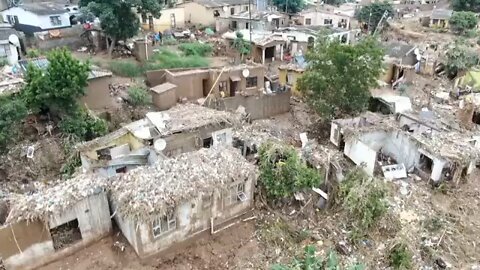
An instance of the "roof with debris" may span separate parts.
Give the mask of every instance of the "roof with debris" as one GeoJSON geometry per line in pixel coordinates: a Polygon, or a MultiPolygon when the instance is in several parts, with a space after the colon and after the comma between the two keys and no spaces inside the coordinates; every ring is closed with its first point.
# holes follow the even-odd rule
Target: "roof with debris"
{"type": "Polygon", "coordinates": [[[287,16],[279,12],[273,11],[250,11],[252,12],[247,11],[243,11],[238,13],[231,15],[224,16],[223,18],[236,19],[242,19],[249,20],[250,18],[253,20],[267,21],[270,19],[278,19],[287,16]]]}
{"type": "Polygon", "coordinates": [[[33,194],[10,194],[9,200],[11,207],[10,212],[5,223],[12,223],[24,220],[28,221],[37,219],[48,220],[51,214],[59,214],[63,211],[71,207],[76,203],[92,195],[97,194],[105,190],[107,183],[106,179],[98,175],[90,174],[80,174],[69,180],[58,180],[57,184],[43,189],[33,194]]]}
{"type": "Polygon", "coordinates": [[[430,17],[432,19],[448,19],[452,16],[453,12],[453,10],[443,9],[436,9],[432,10],[432,13],[430,17]]]}
{"type": "Polygon", "coordinates": [[[114,132],[87,142],[80,143],[75,147],[80,151],[88,150],[109,144],[115,139],[130,133],[140,139],[148,139],[166,136],[176,133],[195,130],[205,126],[218,124],[235,125],[241,121],[241,115],[225,111],[220,111],[194,104],[189,103],[185,104],[178,104],[168,110],[159,112],[152,112],[148,113],[146,118],[128,124],[114,132]]]}
{"type": "MultiPolygon", "coordinates": [[[[43,57],[38,57],[40,58],[27,59],[23,59],[19,61],[18,60],[18,64],[22,73],[26,72],[29,64],[31,64],[38,68],[42,70],[46,70],[49,64],[49,60],[47,58],[43,57]]],[[[92,65],[91,64],[88,76],[88,80],[104,77],[109,77],[113,75],[113,73],[107,70],[103,70],[96,66],[92,65]]]]}
{"type": "Polygon", "coordinates": [[[385,51],[386,49],[385,54],[393,58],[403,58],[409,55],[413,55],[413,52],[416,47],[416,46],[405,43],[397,42],[391,42],[384,44],[385,51]]]}
{"type": "Polygon", "coordinates": [[[195,0],[194,2],[199,4],[208,8],[213,8],[226,6],[243,5],[247,5],[249,4],[249,0],[195,0]]]}
{"type": "Polygon", "coordinates": [[[24,3],[20,5],[19,6],[19,7],[25,9],[23,10],[29,11],[38,15],[50,15],[67,13],[68,12],[65,8],[65,5],[60,3],[52,2],[36,2],[32,3],[24,3]]]}
{"type": "Polygon", "coordinates": [[[116,211],[123,217],[139,221],[147,221],[170,212],[181,203],[205,195],[211,195],[216,190],[226,189],[233,182],[249,179],[254,180],[257,175],[256,167],[245,160],[238,149],[230,147],[210,148],[205,148],[195,152],[185,153],[174,158],[161,160],[151,167],[140,167],[117,177],[112,180],[111,187],[111,198],[117,207],[116,211]]]}

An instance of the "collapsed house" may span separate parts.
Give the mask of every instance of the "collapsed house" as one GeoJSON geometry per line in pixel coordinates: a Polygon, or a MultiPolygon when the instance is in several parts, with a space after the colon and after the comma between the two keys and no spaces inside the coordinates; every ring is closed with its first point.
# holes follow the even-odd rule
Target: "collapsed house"
{"type": "Polygon", "coordinates": [[[125,173],[138,166],[151,165],[156,161],[166,156],[172,156],[206,147],[232,143],[231,127],[240,122],[241,115],[220,111],[193,104],[180,104],[166,111],[147,113],[145,118],[128,124],[116,131],[105,136],[77,145],[75,149],[79,150],[84,171],[92,171],[110,177],[120,173],[125,173]]]}
{"type": "Polygon", "coordinates": [[[154,105],[160,110],[164,110],[173,107],[178,101],[187,100],[191,100],[218,110],[236,111],[241,105],[249,115],[251,119],[257,119],[270,117],[282,113],[288,112],[290,108],[290,97],[291,93],[282,88],[278,87],[278,83],[265,77],[265,67],[255,64],[248,64],[231,67],[217,68],[166,70],[158,70],[147,72],[147,78],[148,82],[151,87],[151,92],[154,105]]]}
{"type": "Polygon", "coordinates": [[[3,259],[7,269],[24,269],[28,267],[34,268],[51,261],[68,255],[105,236],[111,231],[111,225],[109,207],[105,190],[106,184],[103,178],[92,175],[79,175],[67,181],[63,180],[52,187],[44,189],[32,194],[15,194],[7,197],[8,205],[8,214],[4,224],[0,224],[0,255],[3,259]]]}
{"type": "Polygon", "coordinates": [[[414,77],[416,72],[419,71],[420,67],[421,56],[418,47],[403,43],[396,43],[392,42],[385,45],[387,51],[383,62],[387,64],[387,68],[382,79],[384,82],[392,85],[392,87],[396,86],[399,82],[411,82],[414,77]]]}
{"type": "Polygon", "coordinates": [[[112,184],[110,201],[115,214],[114,218],[120,229],[139,257],[143,258],[166,249],[176,244],[208,231],[213,234],[232,223],[237,218],[244,214],[253,207],[253,197],[256,174],[256,167],[245,160],[237,149],[229,147],[214,147],[189,153],[185,153],[177,157],[158,161],[153,167],[142,167],[113,179],[112,184]]]}
{"type": "Polygon", "coordinates": [[[400,114],[396,116],[385,116],[371,113],[367,113],[359,117],[348,119],[339,119],[332,121],[330,141],[340,149],[350,159],[356,164],[362,167],[367,174],[372,175],[383,170],[385,175],[393,170],[395,173],[388,174],[393,178],[407,177],[406,172],[416,172],[421,178],[431,180],[435,182],[447,180],[452,180],[456,181],[472,172],[478,158],[478,150],[475,146],[476,140],[470,133],[454,131],[445,127],[437,127],[425,121],[419,117],[414,117],[408,114],[400,114]]]}

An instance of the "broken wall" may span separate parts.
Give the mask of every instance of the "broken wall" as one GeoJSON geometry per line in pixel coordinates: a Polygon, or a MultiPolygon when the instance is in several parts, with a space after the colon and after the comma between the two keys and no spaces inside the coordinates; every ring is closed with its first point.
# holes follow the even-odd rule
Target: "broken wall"
{"type": "Polygon", "coordinates": [[[49,230],[44,222],[39,220],[31,221],[30,222],[22,221],[4,226],[0,228],[0,255],[3,259],[7,269],[14,269],[21,266],[38,259],[46,255],[54,253],[53,243],[50,235],[49,230]]]}
{"type": "Polygon", "coordinates": [[[283,113],[289,112],[290,108],[290,103],[291,91],[281,92],[273,94],[249,96],[237,96],[224,98],[216,102],[206,103],[211,108],[219,110],[236,111],[242,105],[252,120],[268,118],[283,113]]]}
{"type": "Polygon", "coordinates": [[[195,197],[189,201],[180,202],[175,209],[176,229],[165,233],[157,237],[153,236],[152,224],[148,222],[136,224],[127,218],[115,218],[120,228],[132,246],[137,247],[136,251],[140,258],[144,258],[164,250],[174,245],[193,237],[202,232],[211,230],[211,219],[213,219],[213,224],[215,230],[224,226],[237,217],[245,213],[253,207],[253,199],[254,185],[253,180],[249,179],[245,184],[245,192],[247,200],[243,202],[235,202],[228,206],[227,199],[230,195],[229,190],[225,191],[215,190],[211,198],[211,203],[207,203],[201,196],[195,197]]]}
{"type": "Polygon", "coordinates": [[[345,142],[344,154],[352,160],[356,164],[361,167],[368,175],[373,176],[376,162],[377,152],[369,147],[368,145],[356,139],[352,139],[345,142]]]}

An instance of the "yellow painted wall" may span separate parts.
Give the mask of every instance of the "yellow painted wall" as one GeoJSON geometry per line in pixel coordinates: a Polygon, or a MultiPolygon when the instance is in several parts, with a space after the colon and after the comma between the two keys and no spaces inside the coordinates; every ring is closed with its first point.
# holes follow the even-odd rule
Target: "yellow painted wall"
{"type": "Polygon", "coordinates": [[[81,154],[85,154],[88,158],[96,160],[98,159],[98,156],[96,151],[102,149],[109,147],[114,147],[126,144],[129,144],[131,151],[144,147],[144,144],[139,139],[134,136],[129,131],[128,133],[120,137],[114,139],[108,143],[104,145],[93,148],[81,154]]]}
{"type": "MultiPolygon", "coordinates": [[[[178,8],[176,8],[162,9],[160,18],[153,18],[153,23],[154,29],[152,31],[157,32],[161,31],[162,32],[168,29],[171,29],[171,16],[174,15],[175,17],[175,24],[176,28],[183,28],[185,25],[185,9],[182,7],[178,8]]],[[[147,23],[142,23],[142,29],[149,31],[149,23],[147,18],[147,23]]]]}
{"type": "Polygon", "coordinates": [[[294,96],[300,97],[301,95],[300,91],[297,88],[297,80],[302,76],[303,72],[301,72],[294,70],[283,69],[279,69],[279,81],[280,85],[287,85],[287,79],[288,73],[292,74],[292,81],[288,83],[288,85],[292,85],[292,92],[294,96]]]}
{"type": "Polygon", "coordinates": [[[432,18],[430,21],[430,27],[434,27],[441,28],[449,28],[449,21],[447,20],[437,20],[436,24],[432,18]],[[442,25],[444,22],[444,26],[442,27],[442,25]]]}

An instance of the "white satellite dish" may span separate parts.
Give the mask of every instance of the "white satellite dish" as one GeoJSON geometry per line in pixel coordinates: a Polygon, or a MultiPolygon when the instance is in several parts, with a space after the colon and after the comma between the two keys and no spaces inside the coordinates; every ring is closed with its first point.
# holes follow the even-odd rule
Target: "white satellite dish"
{"type": "Polygon", "coordinates": [[[224,12],[227,12],[228,11],[228,7],[226,6],[224,6],[223,9],[224,12]]]}
{"type": "Polygon", "coordinates": [[[20,47],[20,43],[19,38],[15,35],[11,34],[13,35],[10,35],[8,39],[10,43],[11,43],[17,47],[20,47]]]}
{"type": "Polygon", "coordinates": [[[154,147],[157,152],[159,152],[163,151],[166,147],[166,141],[163,139],[157,139],[154,143],[154,147]]]}
{"type": "Polygon", "coordinates": [[[242,69],[242,73],[243,77],[247,78],[248,77],[250,72],[249,71],[248,69],[244,69],[243,71],[242,69]]]}

